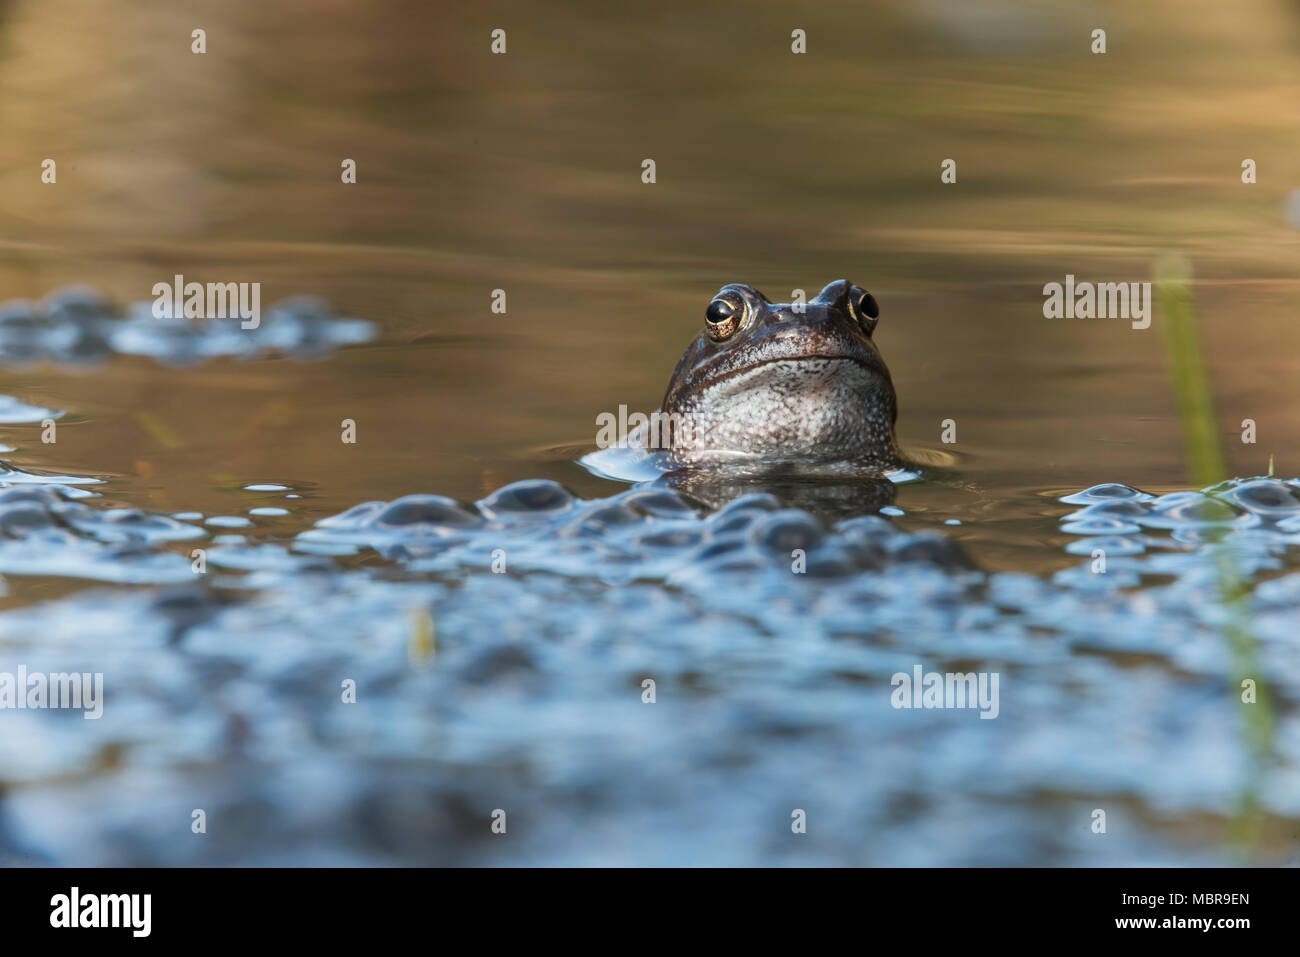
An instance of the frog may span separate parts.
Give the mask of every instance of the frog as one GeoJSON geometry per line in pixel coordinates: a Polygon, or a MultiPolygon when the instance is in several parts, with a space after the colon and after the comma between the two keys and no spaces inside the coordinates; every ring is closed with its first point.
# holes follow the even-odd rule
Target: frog
{"type": "Polygon", "coordinates": [[[892,378],[873,337],[881,313],[873,295],[843,277],[828,284],[808,302],[774,303],[752,286],[741,283],[724,284],[706,306],[703,327],[675,366],[659,411],[660,432],[649,436],[666,452],[670,468],[774,468],[883,474],[904,467],[895,438],[897,401],[892,378]]]}

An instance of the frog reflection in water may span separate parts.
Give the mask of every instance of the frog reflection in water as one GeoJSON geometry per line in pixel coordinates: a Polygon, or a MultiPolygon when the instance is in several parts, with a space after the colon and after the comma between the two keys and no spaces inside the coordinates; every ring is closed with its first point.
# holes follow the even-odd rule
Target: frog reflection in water
{"type": "Polygon", "coordinates": [[[713,505],[754,489],[772,491],[789,504],[839,512],[876,508],[893,501],[894,486],[883,474],[904,467],[894,440],[896,400],[890,374],[872,338],[880,311],[870,293],[842,278],[831,283],[807,304],[774,304],[751,286],[728,283],[707,306],[705,326],[677,364],[660,410],[660,431],[649,440],[664,448],[671,484],[713,505]]]}

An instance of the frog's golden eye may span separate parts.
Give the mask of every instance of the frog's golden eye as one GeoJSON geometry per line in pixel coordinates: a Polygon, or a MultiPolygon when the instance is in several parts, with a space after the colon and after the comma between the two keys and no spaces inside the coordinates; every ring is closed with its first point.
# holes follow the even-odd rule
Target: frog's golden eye
{"type": "Polygon", "coordinates": [[[706,327],[710,338],[716,341],[723,341],[732,336],[740,326],[745,316],[745,302],[736,294],[724,294],[714,299],[706,310],[706,327]]]}
{"type": "Polygon", "coordinates": [[[870,336],[873,332],[878,320],[879,312],[879,306],[872,295],[857,287],[853,287],[849,292],[848,298],[852,315],[866,335],[870,336]]]}
{"type": "Polygon", "coordinates": [[[878,318],[879,314],[879,307],[876,301],[872,295],[864,291],[858,301],[857,306],[858,311],[861,316],[865,316],[873,320],[878,318]]]}

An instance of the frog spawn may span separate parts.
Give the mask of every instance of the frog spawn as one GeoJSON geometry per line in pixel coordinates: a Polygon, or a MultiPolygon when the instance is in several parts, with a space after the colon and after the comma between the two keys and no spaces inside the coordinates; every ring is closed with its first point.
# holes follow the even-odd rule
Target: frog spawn
{"type": "Polygon", "coordinates": [[[156,318],[150,302],[133,303],[123,313],[92,289],[73,287],[54,292],[41,302],[15,300],[0,304],[0,364],[20,367],[46,361],[73,366],[99,362],[116,355],[140,355],[170,366],[188,366],[221,356],[251,358],[274,352],[298,358],[318,358],[340,347],[365,343],[376,336],[376,326],[366,320],[335,317],[322,301],[308,297],[293,297],[269,306],[255,328],[243,328],[239,319],[156,318]]]}
{"type": "Polygon", "coordinates": [[[16,484],[0,490],[0,574],[51,575],[132,584],[155,584],[193,580],[189,561],[177,554],[158,551],[157,546],[204,537],[204,530],[165,516],[132,509],[104,509],[91,507],[83,500],[95,494],[69,485],[16,484]]]}
{"type": "MultiPolygon", "coordinates": [[[[595,863],[612,857],[642,863],[1016,864],[1029,859],[1111,864],[1208,862],[1218,859],[1133,818],[1157,814],[1169,825],[1232,813],[1242,791],[1241,744],[1215,598],[1201,577],[1207,540],[1175,533],[1218,526],[1219,544],[1268,531],[1274,559],[1285,560],[1293,483],[1238,483],[1175,499],[1107,485],[1077,495],[1067,534],[1129,537],[1144,588],[1100,590],[1028,575],[971,570],[939,535],[909,533],[874,515],[827,525],[758,494],[707,515],[677,493],[646,487],[591,503],[551,482],[511,485],[471,506],[427,494],[362,504],[300,533],[291,548],[311,569],[266,560],[236,601],[198,589],[94,591],[0,614],[0,647],[38,667],[109,660],[124,724],[108,714],[91,733],[27,713],[17,734],[0,739],[6,780],[24,782],[0,806],[37,860],[166,863],[595,863]],[[999,720],[943,711],[897,711],[889,705],[890,676],[920,661],[933,670],[993,669],[1004,677],[999,720]],[[241,825],[217,841],[175,842],[172,820],[198,806],[241,825]],[[762,840],[795,807],[811,807],[818,825],[799,841],[762,840]],[[1102,802],[1129,840],[1100,843],[1075,826],[1102,802]],[[410,613],[423,610],[437,621],[436,648],[413,661],[410,613]],[[511,842],[486,840],[481,807],[512,808],[511,842]],[[70,773],[116,752],[115,773],[78,782],[70,773]],[[337,705],[342,675],[357,682],[358,705],[337,705]],[[659,705],[641,704],[645,679],[656,680],[659,705]],[[1174,555],[1190,562],[1166,576],[1158,562],[1174,555]],[[933,840],[935,829],[962,828],[962,841],[933,840]],[[506,552],[507,572],[491,573],[495,548],[506,552]],[[790,567],[796,548],[807,553],[805,574],[790,567]],[[349,567],[369,553],[387,562],[349,567]]],[[[1253,625],[1278,706],[1278,741],[1299,740],[1300,667],[1293,652],[1300,574],[1287,574],[1256,586],[1253,625]]],[[[1300,754],[1283,750],[1261,796],[1267,814],[1300,819],[1300,754]]],[[[221,548],[232,561],[255,550],[236,542],[221,548]]]]}
{"type": "Polygon", "coordinates": [[[783,508],[773,495],[751,492],[716,512],[702,517],[696,506],[669,488],[637,488],[605,500],[581,501],[554,482],[535,480],[507,486],[468,509],[448,498],[416,494],[391,502],[369,502],[321,522],[298,537],[300,543],[371,549],[415,572],[488,571],[500,555],[512,570],[597,579],[611,585],[655,578],[686,589],[715,587],[720,578],[735,576],[762,577],[801,574],[827,578],[844,578],[903,562],[927,562],[952,571],[970,566],[952,542],[934,533],[904,534],[879,517],[865,516],[843,522],[828,530],[806,512],[783,508]]]}
{"type": "Polygon", "coordinates": [[[1111,588],[1137,584],[1143,575],[1175,575],[1214,571],[1195,548],[1220,543],[1229,548],[1243,578],[1283,566],[1281,558],[1287,548],[1300,544],[1300,481],[1258,477],[1225,482],[1202,491],[1179,491],[1157,496],[1120,484],[1103,484],[1060,499],[1064,503],[1083,507],[1063,517],[1061,530],[1081,537],[1066,544],[1066,551],[1076,555],[1105,556],[1106,572],[1100,575],[1089,565],[1057,575],[1058,583],[1076,586],[1111,588]]]}

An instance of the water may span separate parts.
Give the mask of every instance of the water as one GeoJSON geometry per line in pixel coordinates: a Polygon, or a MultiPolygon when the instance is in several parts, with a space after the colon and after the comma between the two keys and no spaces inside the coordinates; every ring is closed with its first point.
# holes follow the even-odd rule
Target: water
{"type": "Polygon", "coordinates": [[[12,863],[326,863],[973,864],[1294,863],[1298,852],[1296,485],[1297,240],[1285,206],[1300,177],[1293,160],[1300,28],[1290,8],[1109,11],[1107,56],[1087,53],[1091,8],[1065,3],[1008,23],[1002,6],[934,3],[804,15],[811,53],[788,55],[789,13],[776,7],[619,11],[584,5],[544,19],[522,7],[446,21],[420,4],[381,17],[339,9],[302,21],[240,1],[212,14],[207,55],[188,52],[189,15],[160,4],[136,22],[36,5],[5,8],[2,119],[11,171],[0,239],[0,299],[28,301],[1,320],[0,671],[103,671],[107,701],[98,722],[63,711],[0,711],[0,858],[12,863]],[[743,280],[778,298],[844,275],[870,289],[883,309],[876,336],[900,395],[899,437],[922,475],[884,488],[808,489],[630,487],[582,468],[601,411],[652,410],[717,286],[743,280]],[[1142,281],[1165,250],[1187,254],[1233,486],[1191,497],[1160,331],[1111,320],[1044,320],[1041,286],[1064,278],[1142,281]],[[249,338],[209,323],[161,325],[129,309],[178,272],[195,281],[261,281],[264,303],[320,297],[249,338]],[[891,707],[891,676],[924,670],[999,672],[1000,714],[891,707]],[[1270,692],[1269,757],[1255,757],[1256,725],[1235,684],[1240,660],[1219,595],[1225,563],[1248,586],[1252,663],[1270,692]],[[491,58],[486,36],[510,28],[510,54],[491,58]],[[1260,162],[1259,184],[1238,182],[1241,157],[1260,162]],[[958,159],[958,184],[939,184],[939,161],[958,159]],[[43,157],[59,160],[57,184],[39,183],[43,157]],[[358,184],[338,182],[343,158],[358,160],[358,184]],[[643,157],[657,159],[658,183],[639,182],[643,157]],[[808,833],[790,833],[794,808],[808,812],[808,833]],[[509,816],[505,838],[489,829],[496,808],[509,816]],[[191,833],[193,809],[206,810],[208,833],[191,833]],[[507,314],[489,311],[496,288],[507,290],[507,314]]]}

